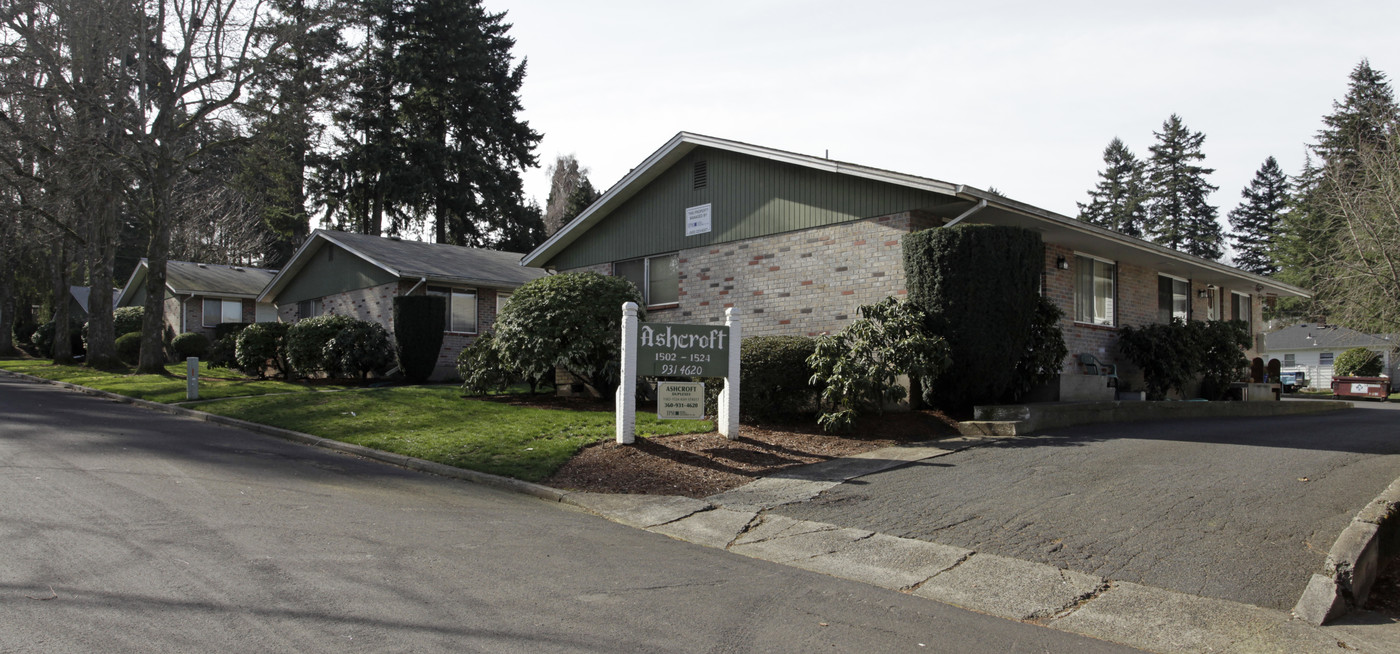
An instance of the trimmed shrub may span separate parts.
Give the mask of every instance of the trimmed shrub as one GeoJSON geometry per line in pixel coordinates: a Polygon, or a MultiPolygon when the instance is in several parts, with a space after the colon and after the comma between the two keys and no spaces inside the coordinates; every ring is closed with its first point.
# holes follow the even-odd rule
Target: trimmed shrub
{"type": "Polygon", "coordinates": [[[144,307],[136,306],[116,308],[114,314],[114,333],[120,335],[124,335],[128,333],[141,331],[144,314],[144,307]]]}
{"type": "Polygon", "coordinates": [[[1198,353],[1195,372],[1202,377],[1202,397],[1211,400],[1222,400],[1228,391],[1230,383],[1248,378],[1249,359],[1243,353],[1253,344],[1247,323],[1240,320],[1225,321],[1193,321],[1189,323],[1194,350],[1198,353]]]}
{"type": "Polygon", "coordinates": [[[744,418],[757,421],[788,420],[815,411],[818,389],[809,383],[812,374],[806,361],[815,353],[816,339],[802,336],[760,336],[743,339],[740,355],[740,406],[744,418]]]}
{"type": "Polygon", "coordinates": [[[286,336],[286,353],[290,369],[300,376],[307,376],[319,373],[325,373],[333,376],[334,370],[326,355],[326,345],[341,332],[359,321],[351,317],[339,315],[324,315],[301,320],[289,326],[286,336]]]}
{"type": "Polygon", "coordinates": [[[324,357],[328,374],[335,377],[357,377],[363,381],[371,374],[381,375],[395,365],[394,349],[387,330],[378,323],[351,319],[352,323],[342,328],[325,344],[324,357]]]}
{"type": "MultiPolygon", "coordinates": [[[[610,398],[617,388],[619,377],[622,304],[629,301],[642,304],[640,293],[632,283],[624,278],[588,272],[557,274],[533,280],[516,289],[495,322],[495,337],[503,360],[528,380],[542,381],[558,365],[599,391],[604,398],[610,398]]],[[[639,309],[639,316],[644,318],[645,310],[639,309]]]]}
{"type": "Polygon", "coordinates": [[[234,359],[239,370],[246,374],[264,378],[269,368],[276,370],[283,377],[287,377],[289,368],[286,352],[286,338],[290,325],[278,322],[250,323],[234,337],[235,345],[234,359]]]}
{"type": "Polygon", "coordinates": [[[502,392],[519,380],[519,376],[504,360],[493,335],[488,333],[482,335],[474,342],[460,352],[457,363],[458,371],[463,380],[463,388],[466,393],[473,395],[483,395],[502,392]]]}
{"type": "MultiPolygon", "coordinates": [[[[439,296],[396,296],[393,301],[393,320],[397,359],[407,381],[416,384],[427,380],[435,368],[442,343],[446,314],[446,298],[439,296]]],[[[462,364],[462,358],[459,354],[459,370],[462,364]]],[[[463,380],[468,379],[464,371],[463,380]]],[[[464,348],[462,355],[467,354],[464,348]]]]}
{"type": "Polygon", "coordinates": [[[1252,344],[1246,323],[1242,321],[1183,321],[1178,318],[1168,323],[1155,323],[1139,327],[1127,326],[1120,328],[1117,348],[1124,357],[1142,370],[1149,399],[1161,400],[1172,390],[1184,395],[1184,386],[1197,377],[1201,378],[1203,394],[1209,399],[1223,399],[1230,383],[1245,378],[1249,362],[1242,352],[1252,344]]]}
{"type": "Polygon", "coordinates": [[[910,233],[903,238],[903,262],[907,279],[909,301],[922,309],[930,332],[946,339],[952,363],[943,374],[925,384],[924,395],[931,405],[958,410],[979,402],[997,402],[1015,387],[1019,363],[1027,353],[1038,304],[1040,273],[1044,266],[1044,247],[1040,234],[1023,228],[983,225],[960,225],[949,228],[939,228],[910,233]]]}
{"type": "Polygon", "coordinates": [[[1380,375],[1384,365],[1381,354],[1370,350],[1364,347],[1355,347],[1347,350],[1337,356],[1334,362],[1334,376],[1350,376],[1373,377],[1380,375]]]}
{"type": "Polygon", "coordinates": [[[130,365],[135,365],[138,361],[139,357],[141,334],[139,331],[125,333],[116,339],[115,344],[116,355],[124,362],[130,365]]]}
{"type": "Polygon", "coordinates": [[[228,368],[237,366],[236,352],[238,335],[253,323],[221,323],[215,327],[215,338],[206,354],[204,359],[211,368],[228,368]]]}
{"type": "Polygon", "coordinates": [[[186,332],[178,335],[173,339],[171,344],[175,353],[181,360],[191,357],[204,357],[210,346],[210,341],[208,337],[200,333],[192,332],[186,332]]]}
{"type": "Polygon", "coordinates": [[[48,321],[38,326],[32,333],[30,340],[36,349],[40,358],[49,358],[53,356],[54,329],[54,321],[48,321]]]}
{"type": "Polygon", "coordinates": [[[823,387],[821,398],[824,406],[817,422],[828,432],[850,431],[859,413],[869,411],[882,415],[884,404],[902,401],[908,392],[896,382],[899,375],[906,374],[913,378],[934,378],[949,367],[948,345],[943,338],[931,334],[926,328],[926,318],[918,306],[910,302],[901,302],[891,297],[876,304],[859,307],[860,318],[835,335],[821,336],[808,363],[813,372],[810,383],[823,387]]]}

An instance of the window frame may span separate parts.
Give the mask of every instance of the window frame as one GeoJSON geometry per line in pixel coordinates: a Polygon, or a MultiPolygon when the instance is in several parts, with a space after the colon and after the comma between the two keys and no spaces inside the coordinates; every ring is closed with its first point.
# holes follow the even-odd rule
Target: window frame
{"type": "Polygon", "coordinates": [[[1098,327],[1117,327],[1118,304],[1117,297],[1119,287],[1118,280],[1118,266],[1117,261],[1081,252],[1074,252],[1075,260],[1075,266],[1073,288],[1075,304],[1074,309],[1074,324],[1098,327]],[[1109,306],[1107,313],[1102,322],[1093,314],[1094,306],[1099,296],[1097,292],[1097,286],[1098,278],[1091,266],[1090,271],[1090,280],[1093,290],[1088,304],[1090,311],[1089,321],[1080,320],[1080,307],[1081,297],[1079,281],[1081,260],[1087,260],[1092,263],[1102,263],[1108,265],[1110,269],[1109,281],[1111,285],[1111,292],[1107,298],[1109,306]]]}
{"type": "Polygon", "coordinates": [[[652,273],[651,274],[652,260],[668,257],[674,257],[677,262],[677,273],[679,277],[679,251],[621,260],[613,263],[613,270],[614,276],[624,276],[617,273],[617,266],[621,264],[628,264],[642,261],[642,283],[638,289],[642,296],[644,306],[649,309],[661,309],[679,306],[679,278],[677,278],[676,299],[667,302],[653,303],[651,299],[652,273]]]}
{"type": "Polygon", "coordinates": [[[1318,366],[1333,366],[1335,361],[1335,352],[1319,352],[1318,357],[1318,366]],[[1323,361],[1324,357],[1327,358],[1325,362],[1323,361]]]}
{"type": "Polygon", "coordinates": [[[1251,334],[1253,333],[1253,294],[1231,291],[1231,312],[1233,320],[1241,320],[1245,322],[1251,334]],[[1242,298],[1249,304],[1246,308],[1246,314],[1242,319],[1239,315],[1240,303],[1240,298],[1242,298]]]}
{"type": "Polygon", "coordinates": [[[1284,359],[1282,365],[1288,367],[1297,367],[1297,357],[1296,353],[1286,353],[1283,355],[1284,359]]]}
{"type": "Polygon", "coordinates": [[[480,333],[480,318],[479,293],[478,289],[465,287],[429,287],[424,290],[426,294],[444,297],[447,303],[443,328],[444,333],[453,334],[474,335],[480,333]],[[472,322],[470,330],[456,329],[457,325],[454,324],[453,307],[460,297],[469,297],[472,310],[472,322]]]}
{"type": "Polygon", "coordinates": [[[1185,322],[1191,320],[1191,281],[1174,275],[1158,272],[1158,318],[1161,319],[1163,312],[1161,290],[1161,280],[1165,278],[1173,282],[1171,291],[1172,295],[1171,300],[1172,304],[1165,309],[1169,314],[1167,320],[1162,322],[1169,323],[1171,319],[1179,317],[1185,322]],[[1177,299],[1176,288],[1176,283],[1184,284],[1184,290],[1183,296],[1185,309],[1182,315],[1178,315],[1175,308],[1175,303],[1177,299]]]}
{"type": "Polygon", "coordinates": [[[201,326],[208,328],[212,328],[224,323],[243,323],[242,303],[241,299],[212,296],[203,296],[201,304],[201,326]],[[208,309],[211,302],[217,302],[219,307],[219,322],[209,323],[210,313],[208,309]],[[233,320],[226,320],[229,305],[234,305],[237,319],[233,320]]]}

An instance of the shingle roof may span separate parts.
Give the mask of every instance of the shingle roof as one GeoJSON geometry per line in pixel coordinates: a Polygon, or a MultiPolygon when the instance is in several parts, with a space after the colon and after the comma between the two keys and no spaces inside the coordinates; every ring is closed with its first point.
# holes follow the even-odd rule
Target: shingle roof
{"type": "Polygon", "coordinates": [[[1340,350],[1358,347],[1388,348],[1398,344],[1393,340],[1388,340],[1383,337],[1370,335],[1341,326],[1313,323],[1301,323],[1264,335],[1266,351],[1273,351],[1323,348],[1340,350]]]}
{"type": "Polygon", "coordinates": [[[443,281],[459,280],[480,283],[496,283],[506,286],[517,286],[545,275],[545,271],[519,266],[522,253],[508,252],[324,230],[317,233],[325,238],[362,255],[405,278],[426,278],[443,281]]]}
{"type": "Polygon", "coordinates": [[[177,294],[219,295],[249,297],[256,297],[276,274],[276,270],[237,266],[229,266],[213,264],[203,264],[179,261],[167,261],[167,285],[177,294]]]}

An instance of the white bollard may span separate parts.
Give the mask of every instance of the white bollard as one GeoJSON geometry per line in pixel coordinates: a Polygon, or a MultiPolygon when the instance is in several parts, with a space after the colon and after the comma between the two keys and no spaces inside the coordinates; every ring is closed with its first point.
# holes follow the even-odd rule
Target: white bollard
{"type": "Polygon", "coordinates": [[[196,400],[199,398],[198,385],[198,365],[199,361],[198,357],[189,357],[187,360],[187,400],[196,400]]]}
{"type": "Polygon", "coordinates": [[[719,398],[718,415],[718,432],[729,440],[737,440],[739,436],[739,417],[740,409],[739,394],[740,358],[742,341],[740,321],[734,314],[734,307],[728,307],[725,312],[725,324],[729,329],[728,372],[719,398]]]}
{"type": "Polygon", "coordinates": [[[616,425],[616,443],[621,444],[633,444],[635,439],[637,370],[638,304],[631,302],[623,303],[620,380],[615,399],[616,425]]]}

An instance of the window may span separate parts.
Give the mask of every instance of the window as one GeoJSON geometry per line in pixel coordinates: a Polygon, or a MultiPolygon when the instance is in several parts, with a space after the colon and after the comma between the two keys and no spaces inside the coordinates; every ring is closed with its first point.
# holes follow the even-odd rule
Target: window
{"type": "Polygon", "coordinates": [[[1076,256],[1075,291],[1075,318],[1076,322],[1110,326],[1115,324],[1116,272],[1115,263],[1084,256],[1076,256]]]}
{"type": "Polygon", "coordinates": [[[441,296],[447,299],[446,323],[444,327],[445,331],[465,333],[477,333],[477,296],[475,290],[429,287],[427,291],[429,295],[441,296]]]}
{"type": "Polygon", "coordinates": [[[614,264],[614,275],[624,277],[633,283],[643,295],[644,305],[653,306],[679,303],[679,270],[678,255],[673,253],[621,262],[614,264]]]}
{"type": "Polygon", "coordinates": [[[205,297],[203,301],[203,308],[202,325],[208,327],[213,327],[223,323],[243,323],[242,306],[241,300],[233,299],[209,298],[205,297]]]}
{"type": "Polygon", "coordinates": [[[1292,367],[1297,365],[1296,360],[1296,354],[1289,353],[1284,355],[1283,365],[1286,366],[1292,367]]]}
{"type": "Polygon", "coordinates": [[[1252,297],[1246,294],[1232,293],[1231,301],[1232,315],[1232,319],[1244,321],[1252,334],[1252,297]]]}
{"type": "Polygon", "coordinates": [[[323,306],[322,299],[304,300],[297,303],[297,320],[315,317],[322,314],[323,306]]]}
{"type": "Polygon", "coordinates": [[[496,298],[496,315],[499,316],[510,297],[512,293],[504,293],[498,292],[496,298]]]}
{"type": "Polygon", "coordinates": [[[1189,319],[1189,281],[1163,275],[1159,276],[1158,301],[1158,321],[1162,323],[1169,323],[1174,317],[1183,321],[1189,319]]]}
{"type": "Polygon", "coordinates": [[[1330,352],[1324,352],[1319,354],[1319,366],[1332,366],[1334,359],[1334,353],[1330,352]]]}

